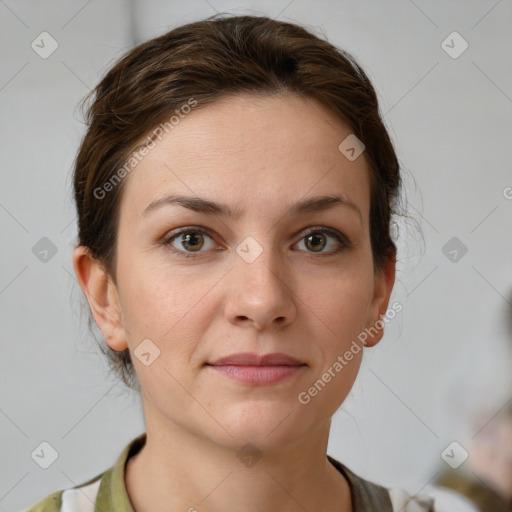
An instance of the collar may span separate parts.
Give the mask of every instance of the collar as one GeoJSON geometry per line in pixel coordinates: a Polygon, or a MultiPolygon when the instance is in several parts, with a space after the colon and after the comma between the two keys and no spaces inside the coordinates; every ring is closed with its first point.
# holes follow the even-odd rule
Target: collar
{"type": "MultiPolygon", "coordinates": [[[[133,439],[124,449],[114,465],[103,474],[95,505],[95,512],[103,512],[109,510],[114,510],[118,512],[135,512],[129,499],[125,483],[125,470],[128,459],[140,451],[146,442],[146,432],[133,439]]],[[[358,476],[340,462],[327,454],[328,461],[345,477],[349,484],[353,508],[354,511],[371,510],[375,507],[383,512],[391,509],[391,503],[387,489],[377,484],[368,481],[358,476]]]]}
{"type": "Polygon", "coordinates": [[[128,497],[125,481],[125,470],[128,459],[140,451],[146,441],[146,433],[144,432],[129,443],[124,449],[114,465],[108,470],[103,475],[96,499],[95,512],[115,511],[118,512],[135,512],[128,497]]]}

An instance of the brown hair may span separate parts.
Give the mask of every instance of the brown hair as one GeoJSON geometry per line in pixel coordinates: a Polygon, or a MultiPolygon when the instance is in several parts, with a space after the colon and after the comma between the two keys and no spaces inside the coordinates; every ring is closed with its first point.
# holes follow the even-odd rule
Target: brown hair
{"type": "MultiPolygon", "coordinates": [[[[401,181],[399,165],[393,146],[380,115],[376,93],[368,77],[352,56],[297,25],[258,16],[231,16],[222,14],[176,28],[163,35],[136,46],[119,59],[97,86],[84,98],[84,102],[93,96],[93,102],[85,115],[88,128],[77,154],[74,170],[75,199],[78,215],[78,243],[88,248],[92,256],[101,262],[115,282],[116,244],[120,200],[127,168],[125,163],[153,129],[193,100],[201,108],[226,95],[242,93],[255,94],[291,93],[317,100],[335,116],[347,124],[365,146],[365,156],[370,167],[371,194],[370,233],[374,267],[379,270],[387,259],[395,254],[396,247],[390,235],[391,216],[395,213],[401,181]]],[[[128,350],[117,352],[107,347],[103,351],[109,359],[110,366],[129,388],[138,388],[128,350]]]]}

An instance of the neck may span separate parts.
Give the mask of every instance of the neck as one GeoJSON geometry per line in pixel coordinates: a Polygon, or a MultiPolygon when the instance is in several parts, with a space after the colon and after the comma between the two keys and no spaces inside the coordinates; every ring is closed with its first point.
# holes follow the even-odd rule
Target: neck
{"type": "Polygon", "coordinates": [[[223,446],[166,421],[165,428],[157,422],[146,422],[146,443],[139,453],[129,459],[126,468],[125,481],[130,501],[137,512],[180,510],[191,512],[202,512],[207,510],[266,512],[289,512],[301,509],[305,510],[350,512],[352,508],[349,486],[344,477],[325,457],[330,424],[330,418],[308,438],[293,446],[284,446],[263,451],[247,446],[244,450],[223,446]]]}

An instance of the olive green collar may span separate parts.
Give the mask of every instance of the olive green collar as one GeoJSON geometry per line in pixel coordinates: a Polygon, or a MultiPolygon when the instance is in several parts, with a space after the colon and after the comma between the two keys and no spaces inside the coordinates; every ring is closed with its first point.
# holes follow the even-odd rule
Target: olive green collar
{"type": "MultiPolygon", "coordinates": [[[[103,474],[95,505],[95,512],[109,512],[114,510],[118,512],[135,512],[128,497],[125,481],[125,470],[128,459],[140,451],[146,442],[146,432],[133,439],[127,446],[126,446],[114,465],[103,474]]],[[[337,460],[327,455],[329,461],[348,481],[351,493],[353,511],[365,510],[369,507],[375,507],[378,503],[381,508],[374,508],[384,512],[391,509],[391,503],[387,489],[381,486],[366,480],[358,476],[337,460]]]]}
{"type": "Polygon", "coordinates": [[[143,433],[134,439],[126,446],[113,467],[112,467],[104,473],[96,499],[95,512],[109,512],[114,510],[117,512],[135,512],[129,500],[125,483],[125,470],[128,459],[140,451],[146,441],[146,433],[143,433]]]}

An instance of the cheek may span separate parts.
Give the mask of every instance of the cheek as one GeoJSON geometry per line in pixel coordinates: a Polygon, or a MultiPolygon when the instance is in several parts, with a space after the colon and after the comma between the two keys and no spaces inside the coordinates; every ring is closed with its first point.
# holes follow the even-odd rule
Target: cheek
{"type": "Polygon", "coordinates": [[[320,341],[324,339],[329,340],[328,346],[338,348],[364,330],[368,310],[373,294],[373,284],[372,275],[363,269],[353,267],[342,270],[338,275],[332,273],[316,281],[307,276],[303,276],[302,283],[303,294],[298,297],[305,297],[302,301],[306,311],[310,310],[309,315],[319,326],[320,341]]]}
{"type": "Polygon", "coordinates": [[[135,332],[139,334],[150,333],[158,339],[164,338],[166,333],[171,329],[179,329],[182,323],[186,323],[192,314],[197,315],[206,299],[205,291],[212,287],[214,283],[210,284],[211,277],[197,276],[192,277],[179,272],[154,265],[143,265],[142,262],[133,261],[125,267],[138,270],[132,272],[128,271],[121,275],[123,295],[122,307],[124,320],[129,332],[135,332]]]}
{"type": "Polygon", "coordinates": [[[316,282],[315,294],[311,292],[311,277],[303,277],[303,290],[309,289],[309,293],[304,299],[305,313],[310,324],[307,330],[311,333],[312,339],[309,347],[315,354],[317,365],[308,381],[301,391],[305,392],[316,405],[314,407],[323,413],[333,414],[349,393],[358,375],[364,349],[358,337],[364,329],[368,307],[371,301],[373,289],[372,275],[362,266],[358,267],[354,266],[341,271],[334,277],[319,279],[316,282]]]}
{"type": "Polygon", "coordinates": [[[173,388],[173,382],[166,370],[176,377],[180,382],[189,379],[191,370],[191,361],[197,348],[214,317],[218,312],[219,305],[215,300],[215,294],[206,292],[214,287],[218,279],[211,275],[194,277],[168,269],[155,267],[147,268],[137,265],[137,272],[125,276],[122,307],[124,324],[127,332],[127,338],[137,374],[143,383],[156,391],[163,385],[167,388],[173,388]],[[149,368],[145,366],[136,358],[142,347],[141,342],[148,339],[156,346],[148,345],[158,356],[149,368]]]}

